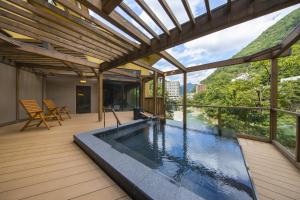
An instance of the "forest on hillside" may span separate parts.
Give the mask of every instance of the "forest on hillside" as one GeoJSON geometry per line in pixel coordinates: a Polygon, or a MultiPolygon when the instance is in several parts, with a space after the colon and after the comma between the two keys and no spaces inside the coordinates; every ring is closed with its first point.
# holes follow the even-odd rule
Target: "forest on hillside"
{"type": "MultiPolygon", "coordinates": [[[[242,64],[218,69],[201,83],[206,85],[206,91],[199,94],[195,94],[193,99],[189,100],[188,104],[193,105],[241,106],[252,107],[269,107],[270,103],[270,95],[271,61],[261,61],[247,64],[242,64]]],[[[278,87],[278,107],[290,111],[299,112],[300,104],[300,79],[296,79],[300,74],[300,41],[292,46],[292,55],[290,56],[278,59],[279,78],[278,87]]],[[[269,112],[264,110],[232,109],[222,109],[222,127],[232,129],[239,133],[248,134],[264,137],[269,137],[269,112]]],[[[239,57],[252,54],[257,52],[274,46],[280,43],[300,22],[300,9],[297,9],[279,21],[264,32],[256,39],[238,53],[233,57],[239,57]]],[[[282,113],[278,113],[278,132],[277,138],[283,145],[287,147],[293,152],[295,145],[296,132],[295,127],[296,121],[295,117],[282,113]]],[[[198,117],[212,122],[216,121],[218,114],[216,108],[203,108],[198,117]]],[[[172,118],[172,110],[168,115],[172,118]]]]}

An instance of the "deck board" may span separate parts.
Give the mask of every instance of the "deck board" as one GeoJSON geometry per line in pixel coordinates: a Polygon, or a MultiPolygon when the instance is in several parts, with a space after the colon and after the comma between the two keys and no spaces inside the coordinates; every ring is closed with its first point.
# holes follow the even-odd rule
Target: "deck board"
{"type": "MultiPolygon", "coordinates": [[[[77,133],[103,127],[103,123],[97,122],[97,114],[84,114],[82,115],[74,115],[72,119],[63,121],[63,126],[58,126],[54,123],[49,131],[44,128],[32,128],[28,129],[23,132],[19,131],[23,124],[21,123],[0,128],[0,199],[10,200],[19,199],[39,199],[43,200],[48,199],[104,199],[111,200],[123,198],[129,198],[125,192],[121,189],[73,142],[73,135],[77,133]]],[[[122,123],[132,120],[132,112],[123,112],[117,113],[122,123]]],[[[106,113],[106,126],[116,125],[116,121],[110,113],[106,113]]]]}
{"type": "MultiPolygon", "coordinates": [[[[103,127],[103,123],[97,122],[97,114],[84,114],[82,115],[74,115],[72,119],[63,121],[63,126],[61,127],[53,123],[50,131],[44,128],[32,128],[21,132],[19,131],[23,124],[21,123],[0,128],[0,199],[30,199],[34,200],[61,199],[91,200],[96,199],[115,200],[128,200],[130,199],[125,192],[110,179],[78,146],[73,143],[73,134],[77,133],[103,127]]],[[[270,144],[243,139],[239,139],[257,189],[260,199],[266,200],[279,199],[295,200],[300,199],[300,175],[298,170],[270,144]]],[[[132,112],[123,112],[118,114],[122,123],[124,123],[133,119],[132,112]]],[[[107,118],[106,122],[107,126],[115,125],[116,121],[110,113],[106,113],[107,118]]]]}
{"type": "Polygon", "coordinates": [[[289,200],[300,200],[300,171],[296,167],[291,164],[289,160],[282,155],[272,144],[255,141],[239,138],[239,141],[242,147],[246,160],[251,172],[255,186],[259,195],[260,199],[289,200]]]}

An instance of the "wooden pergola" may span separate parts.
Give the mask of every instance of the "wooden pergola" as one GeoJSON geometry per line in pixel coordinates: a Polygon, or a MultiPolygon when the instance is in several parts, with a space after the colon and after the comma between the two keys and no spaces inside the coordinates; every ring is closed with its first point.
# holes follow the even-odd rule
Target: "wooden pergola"
{"type": "MultiPolygon", "coordinates": [[[[139,6],[155,23],[163,31],[159,36],[131,7],[120,0],[55,0],[51,1],[41,0],[1,0],[0,5],[0,47],[1,65],[10,65],[27,69],[44,76],[52,75],[63,76],[75,76],[93,78],[98,78],[98,105],[99,120],[102,121],[103,101],[103,79],[135,81],[141,83],[141,97],[142,107],[145,103],[144,88],[146,80],[154,79],[153,99],[151,101],[153,115],[161,115],[164,111],[164,91],[162,100],[157,99],[157,84],[158,77],[163,77],[163,89],[166,75],[183,74],[184,91],[183,104],[183,124],[186,128],[187,73],[202,70],[270,59],[272,60],[272,72],[270,120],[271,133],[275,133],[276,128],[277,104],[277,57],[289,55],[289,47],[299,39],[300,33],[300,25],[280,44],[252,55],[190,67],[186,67],[164,50],[212,33],[256,18],[299,3],[299,0],[274,0],[270,1],[252,0],[228,0],[225,4],[211,10],[209,0],[204,0],[207,12],[199,16],[193,16],[188,0],[181,0],[184,9],[180,12],[186,12],[189,20],[181,25],[166,0],[158,0],[160,5],[175,26],[169,30],[164,23],[155,13],[152,7],[143,0],[134,0],[139,6]],[[178,69],[164,72],[153,67],[153,63],[147,62],[147,57],[155,55],[166,60],[178,69]],[[129,62],[153,72],[148,77],[136,75],[120,68],[129,62]],[[131,19],[142,27],[151,36],[148,36],[124,16],[117,11],[117,7],[126,13],[131,19]],[[19,39],[11,37],[10,32],[21,34],[30,37],[27,39],[19,39]],[[91,11],[108,22],[107,23],[90,14],[91,11]],[[91,62],[87,57],[92,58],[98,62],[91,62]],[[126,33],[129,37],[125,36],[122,32],[126,33]],[[108,23],[117,28],[112,28],[108,23]]],[[[300,161],[299,132],[297,142],[297,161],[300,161]]],[[[271,140],[276,136],[272,135],[271,140]]]]}

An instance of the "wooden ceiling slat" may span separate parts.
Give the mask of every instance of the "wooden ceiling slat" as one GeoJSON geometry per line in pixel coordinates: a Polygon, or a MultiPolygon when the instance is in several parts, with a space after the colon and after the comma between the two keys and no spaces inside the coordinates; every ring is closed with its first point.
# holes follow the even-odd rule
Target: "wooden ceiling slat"
{"type": "MultiPolygon", "coordinates": [[[[32,22],[21,17],[19,17],[13,14],[0,10],[0,14],[5,17],[8,17],[3,19],[4,18],[0,16],[0,21],[9,25],[10,27],[13,26],[17,29],[17,27],[24,29],[30,29],[27,31],[23,32],[24,36],[30,32],[38,33],[39,34],[50,39],[67,44],[70,46],[74,46],[74,47],[88,51],[95,54],[99,54],[99,55],[109,59],[114,58],[113,55],[116,57],[116,55],[109,51],[102,49],[96,47],[77,40],[71,37],[69,37],[65,34],[50,28],[37,23],[32,22]],[[15,21],[10,21],[10,19],[12,19],[15,21]],[[22,24],[20,24],[16,22],[20,22],[22,24]]],[[[59,46],[64,47],[64,44],[59,46]]],[[[122,55],[124,54],[120,54],[118,55],[122,55]]],[[[39,38],[34,38],[37,39],[39,38]]]]}
{"type": "Polygon", "coordinates": [[[27,52],[32,53],[39,55],[56,59],[70,62],[89,67],[99,68],[99,65],[95,63],[72,56],[58,52],[58,51],[46,49],[41,47],[36,46],[23,43],[8,37],[1,34],[0,35],[0,40],[2,40],[6,42],[15,46],[17,48],[16,49],[27,52]]]}
{"type": "MultiPolygon", "coordinates": [[[[90,43],[90,44],[99,45],[100,48],[104,48],[109,51],[116,51],[114,50],[120,51],[127,54],[127,51],[109,42],[101,37],[98,37],[93,31],[89,30],[85,27],[80,26],[82,25],[77,26],[72,23],[77,23],[75,22],[71,23],[47,12],[45,12],[23,1],[19,0],[7,0],[17,5],[34,13],[34,15],[24,11],[22,12],[20,8],[17,13],[29,19],[33,18],[33,20],[52,27],[58,30],[66,33],[81,40],[84,40],[90,43]]],[[[9,11],[13,12],[17,8],[6,3],[0,2],[1,8],[3,4],[7,8],[11,9],[9,11]]],[[[90,24],[85,24],[86,26],[90,26],[91,29],[96,29],[95,27],[91,28],[93,26],[90,24]]],[[[57,10],[61,14],[66,12],[59,9],[57,10]]],[[[48,3],[43,2],[46,4],[48,3]]],[[[71,15],[66,15],[69,16],[71,15]]]]}
{"type": "Polygon", "coordinates": [[[55,1],[61,4],[67,8],[71,10],[77,14],[81,16],[87,20],[93,23],[94,23],[103,29],[107,31],[117,38],[125,43],[124,46],[121,42],[120,45],[121,45],[128,50],[132,51],[134,46],[135,48],[139,48],[139,44],[138,44],[134,42],[129,39],[108,26],[99,20],[95,18],[92,16],[90,16],[88,12],[86,12],[70,2],[70,1],[61,0],[57,0],[55,1]],[[127,44],[129,45],[126,45],[127,44]]]}
{"type": "Polygon", "coordinates": [[[9,20],[8,19],[4,19],[0,16],[0,27],[17,33],[24,34],[30,37],[38,39],[52,43],[61,46],[63,46],[71,50],[79,52],[88,55],[99,58],[100,59],[108,61],[112,59],[113,58],[106,55],[96,51],[90,52],[92,51],[86,48],[85,48],[80,45],[64,40],[58,37],[56,38],[61,41],[58,41],[57,41],[48,37],[42,36],[43,32],[37,29],[26,27],[23,25],[19,23],[13,22],[13,23],[9,20]],[[31,31],[35,31],[36,32],[31,32],[31,31]],[[9,24],[4,24],[7,23],[9,24]]]}
{"type": "Polygon", "coordinates": [[[41,0],[31,0],[31,1],[36,3],[53,12],[67,19],[76,24],[78,25],[76,26],[75,26],[71,23],[65,23],[72,27],[73,25],[73,28],[78,29],[78,26],[83,28],[86,29],[91,35],[91,32],[97,36],[97,37],[102,39],[102,41],[105,45],[110,47],[115,50],[124,51],[124,48],[119,45],[123,43],[119,40],[118,40],[110,35],[106,34],[105,31],[103,31],[98,28],[97,28],[86,21],[76,17],[60,9],[45,1],[41,0]]]}
{"type": "MultiPolygon", "coordinates": [[[[118,28],[126,33],[130,36],[143,44],[147,45],[151,45],[150,40],[147,36],[131,24],[122,16],[116,12],[114,11],[113,11],[108,15],[104,13],[96,2],[88,0],[78,0],[79,2],[93,11],[97,14],[102,17],[109,22],[118,28]]],[[[127,36],[122,36],[125,37],[127,36]]]]}
{"type": "Polygon", "coordinates": [[[142,8],[151,18],[167,35],[170,35],[170,32],[169,31],[162,22],[151,9],[144,0],[136,0],[136,1],[142,8]]]}

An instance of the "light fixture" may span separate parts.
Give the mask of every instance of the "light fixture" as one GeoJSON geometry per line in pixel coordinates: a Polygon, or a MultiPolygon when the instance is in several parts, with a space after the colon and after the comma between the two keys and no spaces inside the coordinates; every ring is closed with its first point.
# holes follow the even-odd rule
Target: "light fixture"
{"type": "Polygon", "coordinates": [[[87,81],[85,80],[80,80],[80,83],[83,84],[87,83],[87,81]]]}

